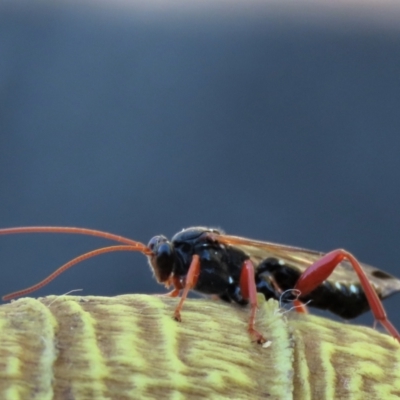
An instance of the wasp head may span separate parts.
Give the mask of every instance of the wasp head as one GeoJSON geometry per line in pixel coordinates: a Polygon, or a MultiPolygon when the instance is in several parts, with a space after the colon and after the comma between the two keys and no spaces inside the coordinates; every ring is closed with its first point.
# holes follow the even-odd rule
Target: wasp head
{"type": "Polygon", "coordinates": [[[161,235],[160,236],[156,236],[151,239],[147,247],[151,250],[152,254],[148,256],[150,266],[152,268],[157,281],[157,282],[162,283],[167,282],[170,277],[172,273],[175,260],[175,253],[174,248],[171,242],[169,242],[167,238],[161,235]]]}

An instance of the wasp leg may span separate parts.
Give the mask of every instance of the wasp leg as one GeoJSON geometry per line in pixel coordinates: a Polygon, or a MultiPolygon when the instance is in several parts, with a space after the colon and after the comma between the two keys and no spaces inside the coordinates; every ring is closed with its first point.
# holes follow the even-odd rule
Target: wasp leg
{"type": "Polygon", "coordinates": [[[342,249],[337,249],[326,254],[319,260],[306,269],[300,277],[297,282],[294,289],[300,290],[302,296],[303,296],[309,293],[326,280],[336,267],[343,259],[347,259],[351,264],[357,274],[363,288],[372,312],[376,321],[377,321],[396,339],[400,342],[400,334],[388,319],[382,303],[364,271],[357,260],[353,255],[342,249]]]}
{"type": "Polygon", "coordinates": [[[240,286],[242,294],[245,299],[249,299],[251,309],[250,314],[248,329],[249,333],[255,337],[258,343],[262,344],[266,342],[265,338],[254,328],[257,309],[258,307],[257,296],[257,292],[255,280],[255,273],[253,264],[250,260],[246,260],[243,264],[241,272],[240,281],[240,286]]]}
{"type": "MultiPolygon", "coordinates": [[[[297,313],[309,314],[307,306],[301,301],[296,298],[292,301],[294,311],[299,312],[297,313]]],[[[276,292],[281,294],[282,297],[283,292],[282,290],[277,283],[275,279],[271,276],[270,278],[270,282],[271,282],[276,292]]]]}
{"type": "Polygon", "coordinates": [[[174,316],[175,320],[180,322],[181,320],[180,312],[183,306],[184,301],[185,301],[190,290],[196,285],[200,271],[200,260],[198,255],[193,255],[191,263],[186,277],[184,289],[179,303],[175,310],[174,316]]]}
{"type": "Polygon", "coordinates": [[[177,288],[173,289],[173,290],[169,292],[164,294],[163,296],[170,297],[178,297],[180,293],[181,289],[176,289],[177,288]]]}
{"type": "Polygon", "coordinates": [[[168,278],[168,279],[165,283],[165,287],[168,289],[172,285],[174,289],[170,292],[159,295],[159,296],[168,297],[178,297],[183,287],[182,283],[180,279],[174,276],[172,276],[168,278]]]}
{"type": "Polygon", "coordinates": [[[294,310],[299,313],[309,314],[308,313],[308,309],[306,305],[302,302],[299,300],[295,299],[294,301],[293,299],[294,310]]]}

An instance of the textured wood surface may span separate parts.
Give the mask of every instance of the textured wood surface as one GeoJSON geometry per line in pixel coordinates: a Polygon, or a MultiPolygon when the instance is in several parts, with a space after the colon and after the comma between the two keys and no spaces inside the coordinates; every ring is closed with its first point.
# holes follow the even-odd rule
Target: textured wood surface
{"type": "Polygon", "coordinates": [[[246,331],[248,315],[247,309],[209,300],[188,300],[182,313],[183,323],[175,322],[172,317],[176,299],[157,296],[128,295],[111,298],[93,297],[51,296],[39,299],[25,298],[0,307],[0,399],[7,399],[225,399],[395,399],[400,397],[400,345],[390,337],[368,328],[334,322],[326,319],[289,312],[282,314],[274,301],[262,302],[256,325],[270,341],[269,347],[263,347],[251,341],[246,331]]]}

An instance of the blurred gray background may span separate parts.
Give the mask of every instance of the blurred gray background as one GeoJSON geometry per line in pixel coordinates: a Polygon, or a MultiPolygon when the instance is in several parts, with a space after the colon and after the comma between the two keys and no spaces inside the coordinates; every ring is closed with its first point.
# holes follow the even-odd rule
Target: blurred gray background
{"type": "MultiPolygon", "coordinates": [[[[400,277],[400,28],[400,10],[394,3],[323,5],[316,2],[235,2],[146,2],[59,2],[55,5],[44,1],[33,5],[26,2],[0,2],[0,226],[47,225],[81,226],[109,231],[147,243],[156,233],[170,236],[185,227],[196,225],[219,227],[232,234],[326,251],[343,246],[355,254],[359,259],[400,277]]],[[[61,235],[0,236],[1,295],[32,285],[69,259],[87,251],[110,243],[101,239],[61,235]]],[[[82,294],[113,295],[128,293],[165,292],[153,279],[144,256],[132,253],[113,253],[89,260],[74,268],[34,295],[61,294],[82,287],[82,294]]],[[[399,295],[384,302],[391,319],[400,330],[399,295]]],[[[369,314],[356,322],[373,324],[369,314]]]]}

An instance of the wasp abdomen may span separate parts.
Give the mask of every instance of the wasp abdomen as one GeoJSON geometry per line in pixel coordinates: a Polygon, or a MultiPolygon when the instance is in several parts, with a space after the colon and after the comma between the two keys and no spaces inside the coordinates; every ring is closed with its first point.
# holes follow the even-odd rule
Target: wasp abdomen
{"type": "Polygon", "coordinates": [[[257,290],[262,293],[267,299],[274,298],[284,303],[292,301],[297,298],[312,307],[330,311],[335,314],[345,319],[353,319],[370,309],[369,305],[363,290],[359,284],[349,284],[327,280],[310,293],[305,296],[290,290],[294,287],[302,272],[295,267],[283,262],[276,258],[270,257],[258,265],[256,276],[257,290]]]}

